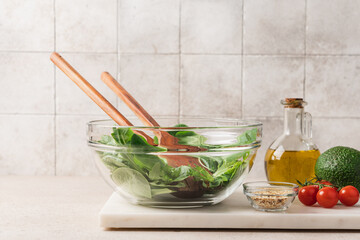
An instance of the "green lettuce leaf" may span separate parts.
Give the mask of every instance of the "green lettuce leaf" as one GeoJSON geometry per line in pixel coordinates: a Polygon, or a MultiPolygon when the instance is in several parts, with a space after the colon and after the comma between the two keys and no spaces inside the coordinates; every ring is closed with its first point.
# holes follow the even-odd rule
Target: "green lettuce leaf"
{"type": "MultiPolygon", "coordinates": [[[[112,179],[120,188],[129,193],[141,197],[150,198],[156,195],[166,194],[174,192],[176,188],[181,188],[187,185],[183,182],[189,177],[193,177],[197,181],[210,193],[218,191],[221,186],[225,186],[236,176],[242,173],[248,165],[248,161],[249,151],[234,154],[227,156],[206,156],[193,154],[201,161],[204,167],[198,166],[192,168],[188,166],[172,167],[168,165],[166,159],[153,153],[166,151],[164,147],[153,146],[148,143],[145,138],[136,134],[129,128],[114,128],[111,136],[103,136],[99,142],[111,146],[124,146],[129,151],[121,150],[110,152],[99,152],[102,161],[106,167],[110,170],[112,179]]],[[[178,138],[179,144],[207,147],[205,143],[206,138],[192,131],[169,131],[170,134],[178,138]]],[[[239,136],[237,145],[245,145],[256,141],[257,129],[252,129],[239,136]]],[[[185,125],[177,125],[177,127],[188,127],[185,125]]],[[[157,141],[156,136],[153,140],[157,141]]]]}

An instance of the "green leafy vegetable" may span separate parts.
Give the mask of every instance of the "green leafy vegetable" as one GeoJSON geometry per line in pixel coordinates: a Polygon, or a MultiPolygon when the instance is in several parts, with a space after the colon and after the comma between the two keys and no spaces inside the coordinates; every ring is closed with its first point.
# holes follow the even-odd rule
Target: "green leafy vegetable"
{"type": "Polygon", "coordinates": [[[238,144],[241,145],[245,145],[253,143],[256,139],[257,133],[257,129],[255,128],[253,129],[252,129],[248,131],[247,131],[238,137],[238,144]]]}
{"type": "Polygon", "coordinates": [[[112,171],[114,171],[119,168],[121,167],[125,167],[126,165],[122,163],[121,159],[115,156],[116,155],[109,154],[105,154],[102,158],[103,163],[112,171]]]}
{"type": "Polygon", "coordinates": [[[151,198],[151,189],[149,183],[145,177],[137,171],[129,168],[121,167],[114,171],[112,175],[112,178],[115,184],[117,184],[122,190],[126,191],[126,192],[139,197],[151,198]]]}
{"type": "MultiPolygon", "coordinates": [[[[165,148],[151,145],[141,136],[137,135],[129,128],[114,128],[111,136],[103,136],[99,142],[106,145],[124,147],[123,150],[115,150],[107,152],[99,152],[101,159],[104,164],[111,172],[111,177],[116,185],[128,193],[138,197],[147,198],[151,198],[158,195],[171,194],[182,190],[188,185],[187,180],[190,177],[204,189],[204,194],[212,194],[225,188],[234,178],[239,177],[246,170],[248,163],[249,151],[238,152],[230,155],[223,155],[219,156],[215,154],[210,155],[198,154],[194,153],[193,157],[197,157],[203,166],[192,167],[188,166],[172,167],[167,164],[167,160],[160,155],[155,155],[156,152],[167,152],[165,148]]],[[[177,138],[179,144],[198,146],[208,148],[205,137],[192,131],[183,131],[169,131],[170,134],[177,138]]],[[[237,146],[249,144],[256,141],[257,129],[252,129],[245,132],[237,138],[237,146]]],[[[183,124],[175,127],[188,127],[183,124]]],[[[159,141],[155,136],[154,141],[159,141]]]]}
{"type": "Polygon", "coordinates": [[[134,135],[133,131],[129,128],[117,128],[119,129],[114,128],[113,130],[114,130],[112,134],[111,134],[116,143],[120,145],[127,145],[131,140],[134,135]]]}

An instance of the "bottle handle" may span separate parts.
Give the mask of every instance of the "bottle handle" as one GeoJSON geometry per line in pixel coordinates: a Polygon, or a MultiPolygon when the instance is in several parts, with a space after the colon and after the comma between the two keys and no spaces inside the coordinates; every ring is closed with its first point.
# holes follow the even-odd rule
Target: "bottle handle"
{"type": "Polygon", "coordinates": [[[310,113],[306,112],[305,112],[302,117],[302,124],[301,128],[302,132],[302,136],[306,139],[311,139],[312,137],[312,117],[310,113]]]}

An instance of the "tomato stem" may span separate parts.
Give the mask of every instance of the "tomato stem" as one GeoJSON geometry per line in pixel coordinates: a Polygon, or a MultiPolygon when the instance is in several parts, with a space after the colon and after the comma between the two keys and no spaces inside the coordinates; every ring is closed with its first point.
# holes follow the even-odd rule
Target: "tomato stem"
{"type": "MultiPolygon", "coordinates": [[[[296,180],[302,187],[306,186],[315,185],[319,186],[319,189],[321,189],[325,187],[331,187],[337,189],[338,189],[338,187],[334,185],[329,182],[331,184],[325,184],[320,182],[324,180],[322,180],[316,176],[317,177],[312,178],[309,180],[305,179],[305,181],[306,182],[302,183],[298,180],[296,180]]],[[[327,182],[326,180],[325,182],[327,182]]]]}

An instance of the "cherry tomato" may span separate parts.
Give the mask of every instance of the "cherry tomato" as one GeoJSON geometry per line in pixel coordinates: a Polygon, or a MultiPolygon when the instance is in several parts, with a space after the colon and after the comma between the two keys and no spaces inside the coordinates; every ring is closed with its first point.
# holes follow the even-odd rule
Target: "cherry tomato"
{"type": "Polygon", "coordinates": [[[318,191],[316,198],[319,205],[325,208],[331,208],[337,204],[338,200],[338,193],[334,188],[330,187],[324,187],[318,191]]]}
{"type": "Polygon", "coordinates": [[[339,192],[339,199],[341,203],[347,206],[352,206],[356,204],[358,202],[359,198],[359,192],[355,187],[351,186],[344,186],[339,192]]]}
{"type": "Polygon", "coordinates": [[[305,186],[301,188],[298,194],[298,197],[301,203],[302,203],[305,205],[310,206],[316,203],[317,201],[316,197],[317,193],[319,190],[319,186],[315,185],[308,185],[310,186],[305,186]]]}

